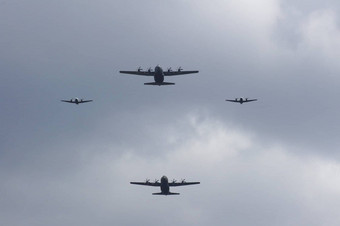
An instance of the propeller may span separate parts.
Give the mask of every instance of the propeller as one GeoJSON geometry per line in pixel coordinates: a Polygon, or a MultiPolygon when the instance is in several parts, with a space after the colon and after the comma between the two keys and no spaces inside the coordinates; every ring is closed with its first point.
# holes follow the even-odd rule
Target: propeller
{"type": "Polygon", "coordinates": [[[174,179],[173,178],[172,183],[176,183],[176,180],[174,179]]]}
{"type": "Polygon", "coordinates": [[[180,67],[179,66],[177,70],[179,71],[177,72],[181,72],[183,70],[181,66],[180,67]]]}
{"type": "Polygon", "coordinates": [[[157,179],[155,179],[154,183],[158,183],[160,181],[157,179]]]}
{"type": "Polygon", "coordinates": [[[170,66],[167,70],[169,72],[173,71],[172,70],[170,66]]]}
{"type": "Polygon", "coordinates": [[[137,70],[139,72],[143,70],[140,65],[137,70]]]}
{"type": "Polygon", "coordinates": [[[146,183],[150,183],[150,179],[146,179],[145,181],[146,183]]]}
{"type": "Polygon", "coordinates": [[[181,179],[181,183],[186,183],[185,179],[181,179]]]}

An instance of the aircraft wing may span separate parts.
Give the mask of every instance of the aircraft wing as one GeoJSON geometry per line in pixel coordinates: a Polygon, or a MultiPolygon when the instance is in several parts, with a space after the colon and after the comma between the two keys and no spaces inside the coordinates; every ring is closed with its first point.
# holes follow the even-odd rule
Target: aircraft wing
{"type": "Polygon", "coordinates": [[[244,102],[248,102],[257,101],[257,99],[253,99],[249,100],[245,100],[244,102]]]}
{"type": "Polygon", "coordinates": [[[170,184],[169,182],[169,186],[180,186],[191,185],[200,184],[200,182],[171,182],[170,184]]]}
{"type": "Polygon", "coordinates": [[[60,100],[63,102],[71,103],[75,103],[75,102],[68,100],[60,100]]]}
{"type": "Polygon", "coordinates": [[[159,187],[161,184],[158,182],[130,182],[130,184],[140,185],[151,186],[155,186],[159,187]]]}
{"type": "Polygon", "coordinates": [[[144,76],[154,76],[154,72],[152,71],[148,72],[150,71],[120,71],[120,73],[127,74],[139,75],[144,76]]]}
{"type": "Polygon", "coordinates": [[[92,102],[94,100],[84,100],[78,103],[83,103],[92,102]]]}
{"type": "MultiPolygon", "coordinates": [[[[233,102],[241,102],[238,100],[232,100],[226,99],[226,101],[233,102]]],[[[245,102],[245,101],[244,100],[244,102],[245,102]]]]}
{"type": "Polygon", "coordinates": [[[165,76],[174,76],[179,75],[190,74],[197,73],[200,71],[165,71],[163,72],[165,76]]]}

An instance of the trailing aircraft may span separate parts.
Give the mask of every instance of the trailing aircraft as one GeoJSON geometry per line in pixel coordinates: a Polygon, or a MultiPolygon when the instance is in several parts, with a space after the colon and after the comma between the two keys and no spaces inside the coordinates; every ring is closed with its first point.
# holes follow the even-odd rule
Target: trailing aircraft
{"type": "Polygon", "coordinates": [[[154,182],[150,182],[149,178],[148,180],[147,178],[145,182],[130,182],[130,184],[140,185],[151,186],[160,187],[161,191],[162,192],[156,193],[152,193],[152,195],[178,195],[181,193],[176,193],[170,192],[170,187],[175,186],[182,186],[189,185],[200,184],[200,182],[186,182],[183,178],[180,182],[176,182],[176,180],[171,180],[173,181],[169,182],[167,177],[166,176],[162,176],[160,182],[158,181],[160,180],[155,180],[154,182]]]}
{"type": "Polygon", "coordinates": [[[174,71],[170,68],[164,71],[158,64],[153,71],[151,68],[151,66],[148,70],[144,71],[140,66],[136,71],[120,71],[120,73],[127,74],[131,74],[145,76],[153,76],[154,78],[154,82],[143,83],[145,84],[143,85],[156,85],[160,86],[165,85],[175,85],[175,83],[168,82],[164,82],[164,77],[167,76],[171,76],[196,73],[200,72],[198,71],[182,71],[184,70],[180,67],[176,70],[174,71]]]}
{"type": "Polygon", "coordinates": [[[62,102],[73,103],[78,105],[78,104],[90,102],[94,101],[92,100],[86,100],[75,98],[76,99],[65,100],[61,100],[62,102]]]}

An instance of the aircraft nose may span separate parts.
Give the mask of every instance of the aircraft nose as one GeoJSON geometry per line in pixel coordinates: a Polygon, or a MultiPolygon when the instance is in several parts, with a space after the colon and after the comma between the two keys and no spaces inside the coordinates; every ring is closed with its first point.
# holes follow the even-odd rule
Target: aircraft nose
{"type": "Polygon", "coordinates": [[[162,69],[158,64],[155,68],[155,71],[160,72],[158,71],[162,71],[162,69]]]}

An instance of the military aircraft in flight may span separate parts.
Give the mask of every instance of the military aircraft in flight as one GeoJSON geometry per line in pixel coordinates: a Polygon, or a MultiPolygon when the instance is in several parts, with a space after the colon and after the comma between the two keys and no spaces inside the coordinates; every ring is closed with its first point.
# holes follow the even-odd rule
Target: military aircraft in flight
{"type": "Polygon", "coordinates": [[[226,101],[239,103],[242,104],[248,102],[257,101],[257,99],[252,99],[244,98],[240,97],[242,98],[235,98],[234,100],[226,99],[226,101]]]}
{"type": "Polygon", "coordinates": [[[160,187],[161,191],[162,192],[156,193],[152,193],[152,195],[178,195],[181,193],[176,193],[170,192],[170,187],[175,186],[182,186],[189,185],[200,184],[200,182],[186,182],[183,178],[180,182],[176,182],[176,180],[171,180],[173,181],[169,182],[167,177],[166,176],[162,176],[160,182],[158,181],[160,180],[155,180],[154,182],[150,182],[149,178],[148,180],[147,178],[145,182],[130,182],[130,184],[141,185],[151,186],[160,187]]]}
{"type": "Polygon", "coordinates": [[[77,98],[73,99],[67,100],[61,100],[62,102],[73,103],[78,105],[78,104],[90,102],[94,101],[92,100],[85,100],[77,98]]]}
{"type": "Polygon", "coordinates": [[[196,73],[200,72],[198,71],[182,71],[184,70],[180,67],[176,70],[174,71],[170,68],[166,69],[168,70],[163,70],[158,64],[153,71],[151,68],[151,67],[146,71],[142,71],[144,70],[140,67],[135,71],[120,71],[120,73],[127,74],[131,74],[145,76],[153,76],[155,82],[152,82],[144,83],[144,85],[156,85],[160,86],[165,85],[175,85],[175,83],[168,82],[164,82],[164,77],[167,76],[171,76],[196,73]]]}

